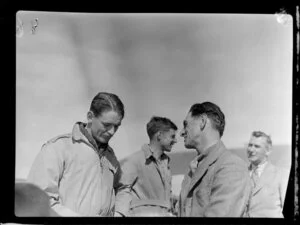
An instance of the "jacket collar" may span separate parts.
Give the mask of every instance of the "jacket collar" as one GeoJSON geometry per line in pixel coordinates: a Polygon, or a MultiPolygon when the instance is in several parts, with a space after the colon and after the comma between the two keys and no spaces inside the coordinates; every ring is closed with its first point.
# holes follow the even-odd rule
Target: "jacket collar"
{"type": "Polygon", "coordinates": [[[85,126],[86,124],[81,122],[77,122],[73,127],[72,133],[72,137],[74,141],[84,141],[89,143],[89,141],[86,137],[81,131],[80,126],[85,126]]]}
{"type": "Polygon", "coordinates": [[[93,147],[98,153],[102,153],[104,150],[108,150],[112,152],[113,152],[112,148],[108,145],[107,144],[103,150],[103,148],[99,148],[96,142],[93,137],[89,134],[85,128],[86,124],[87,123],[78,122],[73,126],[72,135],[73,140],[78,142],[82,141],[93,147]]]}
{"type": "Polygon", "coordinates": [[[200,163],[199,161],[199,165],[196,169],[195,172],[192,177],[188,190],[190,191],[201,177],[205,174],[209,166],[215,162],[222,154],[225,150],[226,149],[225,146],[221,140],[218,141],[218,142],[208,148],[203,155],[199,157],[200,163]]]}

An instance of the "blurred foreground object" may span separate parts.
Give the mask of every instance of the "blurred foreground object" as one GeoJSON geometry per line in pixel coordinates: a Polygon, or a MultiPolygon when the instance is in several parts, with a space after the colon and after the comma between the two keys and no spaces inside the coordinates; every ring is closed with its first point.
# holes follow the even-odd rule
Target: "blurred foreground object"
{"type": "Polygon", "coordinates": [[[129,212],[131,217],[173,217],[174,215],[170,212],[169,208],[169,203],[164,201],[158,200],[135,200],[131,202],[131,203],[129,212]]]}
{"type": "Polygon", "coordinates": [[[49,196],[42,190],[38,187],[30,183],[23,181],[16,181],[15,186],[15,215],[18,217],[58,217],[59,215],[50,208],[49,196]]]}

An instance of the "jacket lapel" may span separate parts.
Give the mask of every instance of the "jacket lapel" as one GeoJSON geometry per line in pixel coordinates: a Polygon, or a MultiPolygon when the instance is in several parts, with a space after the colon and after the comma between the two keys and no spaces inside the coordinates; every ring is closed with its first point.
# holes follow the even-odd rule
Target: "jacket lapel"
{"type": "Polygon", "coordinates": [[[274,173],[274,167],[269,161],[268,163],[264,169],[262,173],[256,186],[253,191],[253,195],[255,194],[265,186],[265,184],[272,182],[274,173]]]}
{"type": "Polygon", "coordinates": [[[200,164],[193,175],[188,189],[188,193],[192,190],[196,183],[201,179],[208,169],[210,165],[216,161],[223,152],[225,148],[224,143],[223,145],[222,141],[219,141],[219,142],[212,146],[208,148],[206,152],[207,156],[200,161],[200,164]]]}

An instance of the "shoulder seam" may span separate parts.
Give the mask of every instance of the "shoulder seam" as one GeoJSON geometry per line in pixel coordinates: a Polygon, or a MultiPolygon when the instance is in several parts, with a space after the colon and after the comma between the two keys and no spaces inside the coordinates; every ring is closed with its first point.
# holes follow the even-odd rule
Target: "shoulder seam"
{"type": "Polygon", "coordinates": [[[73,136],[69,133],[67,134],[65,134],[57,136],[47,141],[45,144],[54,143],[58,140],[62,138],[69,138],[73,136]]]}

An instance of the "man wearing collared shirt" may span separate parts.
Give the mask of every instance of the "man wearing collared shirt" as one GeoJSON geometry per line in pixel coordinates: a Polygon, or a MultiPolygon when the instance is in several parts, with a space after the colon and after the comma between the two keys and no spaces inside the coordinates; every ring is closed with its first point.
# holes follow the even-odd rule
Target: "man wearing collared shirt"
{"type": "Polygon", "coordinates": [[[179,210],[179,216],[184,217],[241,217],[246,215],[247,211],[247,205],[249,201],[251,192],[251,183],[246,164],[242,159],[227,150],[221,139],[225,126],[225,116],[219,107],[213,103],[209,102],[195,103],[190,109],[183,123],[183,128],[180,134],[184,139],[184,144],[186,148],[196,150],[198,154],[196,158],[191,162],[189,170],[182,183],[178,206],[179,210]]]}
{"type": "Polygon", "coordinates": [[[249,217],[283,217],[282,213],[287,186],[289,172],[284,169],[279,168],[273,165],[268,159],[271,152],[272,146],[272,142],[270,136],[260,131],[253,131],[247,148],[247,155],[250,162],[249,168],[249,172],[251,177],[253,187],[252,196],[250,201],[249,210],[249,217]]]}
{"type": "Polygon", "coordinates": [[[115,155],[113,150],[109,145],[109,141],[118,129],[124,116],[124,105],[117,95],[105,92],[99,92],[93,99],[90,106],[90,109],[87,113],[87,123],[79,122],[75,123],[71,133],[60,135],[48,141],[43,145],[34,162],[29,173],[27,181],[36,185],[48,194],[51,208],[60,216],[65,216],[69,217],[74,216],[84,217],[91,216],[103,216],[108,217],[113,216],[114,212],[115,194],[116,190],[121,186],[119,182],[120,173],[120,165],[115,155]]]}
{"type": "Polygon", "coordinates": [[[177,142],[176,137],[177,126],[168,118],[154,116],[147,124],[147,132],[150,140],[150,144],[144,144],[141,150],[132,154],[125,159],[121,166],[122,170],[121,182],[124,186],[118,192],[116,198],[116,211],[115,216],[148,216],[163,215],[162,212],[166,213],[170,213],[172,205],[171,180],[171,172],[169,166],[169,158],[164,152],[171,152],[173,145],[177,142]],[[163,211],[156,210],[161,208],[163,211]]]}

